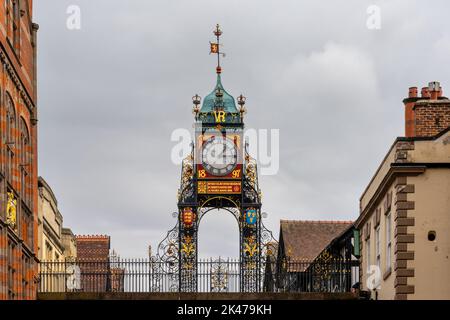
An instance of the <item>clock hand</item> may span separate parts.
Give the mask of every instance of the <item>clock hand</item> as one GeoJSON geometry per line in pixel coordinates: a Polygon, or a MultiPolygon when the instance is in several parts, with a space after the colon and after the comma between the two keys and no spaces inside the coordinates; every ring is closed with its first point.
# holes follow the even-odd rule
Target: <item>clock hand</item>
{"type": "Polygon", "coordinates": [[[223,146],[223,150],[222,154],[223,156],[223,160],[226,164],[226,157],[227,159],[226,152],[226,146],[224,142],[223,146]]]}

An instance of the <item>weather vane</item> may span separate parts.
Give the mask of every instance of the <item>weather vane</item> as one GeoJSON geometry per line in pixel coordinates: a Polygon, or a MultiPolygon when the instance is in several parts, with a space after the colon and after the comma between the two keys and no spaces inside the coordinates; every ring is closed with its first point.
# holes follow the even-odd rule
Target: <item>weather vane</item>
{"type": "Polygon", "coordinates": [[[225,53],[222,53],[220,50],[220,37],[222,34],[222,30],[221,32],[220,27],[218,23],[216,26],[216,28],[213,33],[216,37],[216,42],[210,42],[210,54],[217,54],[217,66],[216,70],[217,74],[220,74],[222,70],[221,69],[220,62],[220,58],[221,54],[224,58],[225,57],[225,53]]]}

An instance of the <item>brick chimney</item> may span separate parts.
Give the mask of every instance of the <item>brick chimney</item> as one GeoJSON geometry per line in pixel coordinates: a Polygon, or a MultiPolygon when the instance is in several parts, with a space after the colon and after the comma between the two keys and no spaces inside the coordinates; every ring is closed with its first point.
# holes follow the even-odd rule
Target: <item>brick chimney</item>
{"type": "Polygon", "coordinates": [[[422,88],[420,97],[418,97],[418,87],[413,87],[409,88],[408,98],[403,100],[405,107],[405,137],[424,137],[433,136],[438,134],[450,126],[450,100],[442,95],[442,89],[439,82],[430,82],[428,86],[422,88]]]}
{"type": "MultiPolygon", "coordinates": [[[[419,97],[418,96],[418,88],[416,87],[410,87],[409,90],[408,98],[408,102],[404,102],[405,104],[405,136],[409,137],[414,135],[414,126],[415,128],[414,121],[414,112],[413,110],[415,98],[419,97]]],[[[422,90],[422,96],[423,94],[423,88],[422,90]]]]}

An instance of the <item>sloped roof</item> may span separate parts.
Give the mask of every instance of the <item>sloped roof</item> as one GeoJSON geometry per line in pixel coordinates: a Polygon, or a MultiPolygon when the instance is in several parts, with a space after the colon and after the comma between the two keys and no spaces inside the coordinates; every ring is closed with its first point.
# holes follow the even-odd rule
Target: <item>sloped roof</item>
{"type": "Polygon", "coordinates": [[[222,99],[223,109],[226,112],[236,113],[238,111],[236,107],[234,98],[229,94],[227,93],[222,84],[220,74],[217,74],[217,80],[216,85],[213,91],[209,95],[205,97],[202,107],[200,111],[202,113],[207,113],[213,111],[215,106],[218,101],[215,93],[219,90],[223,95],[222,99]]]}
{"type": "Polygon", "coordinates": [[[281,220],[281,231],[280,235],[283,237],[284,251],[286,255],[295,260],[305,260],[312,261],[326,248],[331,241],[341,235],[353,225],[353,221],[309,221],[287,220],[281,220]]]}

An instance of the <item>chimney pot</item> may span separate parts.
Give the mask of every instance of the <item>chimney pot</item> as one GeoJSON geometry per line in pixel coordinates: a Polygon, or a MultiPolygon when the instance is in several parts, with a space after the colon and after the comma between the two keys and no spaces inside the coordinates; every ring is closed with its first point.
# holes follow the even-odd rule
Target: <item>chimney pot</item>
{"type": "Polygon", "coordinates": [[[429,91],[439,91],[441,87],[440,88],[440,83],[436,81],[432,81],[434,82],[429,82],[428,88],[429,86],[429,91]]]}
{"type": "Polygon", "coordinates": [[[432,100],[437,100],[438,96],[439,98],[439,93],[441,90],[440,83],[436,81],[432,82],[429,82],[428,89],[430,93],[430,96],[432,100]]]}
{"type": "Polygon", "coordinates": [[[430,96],[429,88],[427,87],[423,87],[421,91],[421,97],[425,98],[429,98],[430,96]]]}
{"type": "Polygon", "coordinates": [[[409,93],[408,97],[411,98],[416,98],[418,95],[418,88],[416,87],[410,87],[409,89],[409,93]]]}

